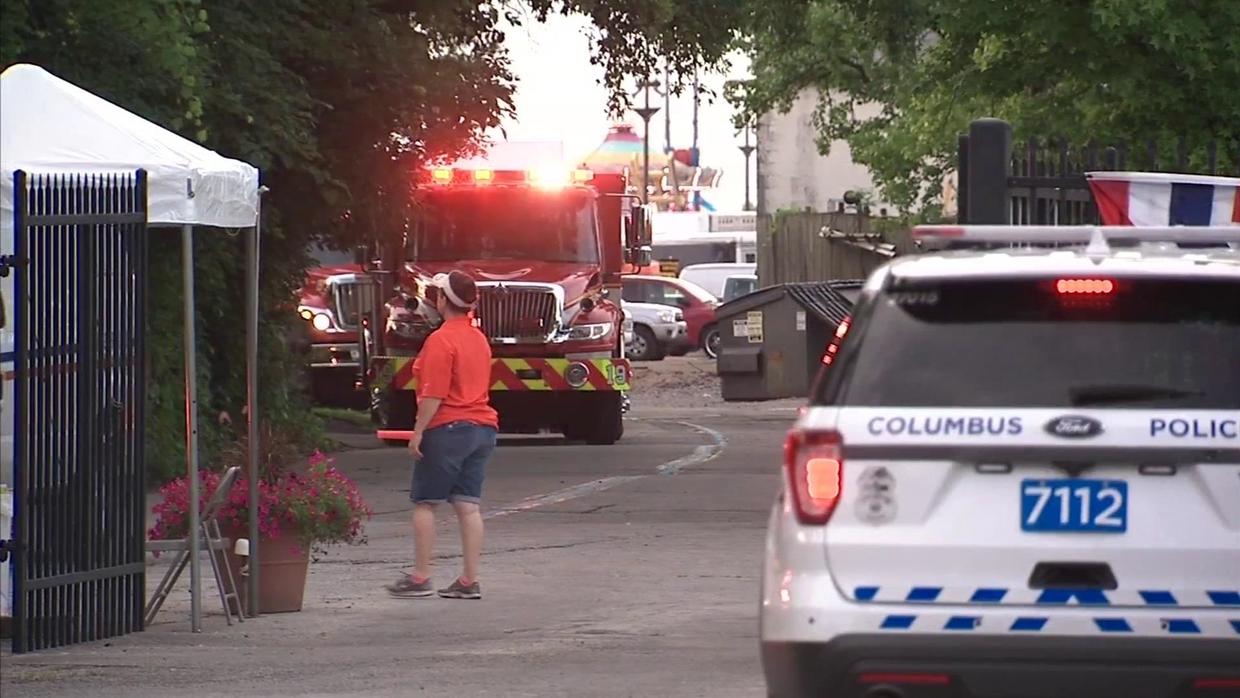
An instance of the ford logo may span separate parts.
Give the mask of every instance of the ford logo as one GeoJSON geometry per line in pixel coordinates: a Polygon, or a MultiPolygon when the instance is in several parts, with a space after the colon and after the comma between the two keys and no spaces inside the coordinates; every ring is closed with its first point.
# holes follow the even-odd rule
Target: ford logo
{"type": "Polygon", "coordinates": [[[1075,439],[1095,437],[1103,431],[1102,423],[1092,417],[1067,415],[1054,418],[1047,422],[1045,429],[1047,433],[1058,437],[1075,439]]]}

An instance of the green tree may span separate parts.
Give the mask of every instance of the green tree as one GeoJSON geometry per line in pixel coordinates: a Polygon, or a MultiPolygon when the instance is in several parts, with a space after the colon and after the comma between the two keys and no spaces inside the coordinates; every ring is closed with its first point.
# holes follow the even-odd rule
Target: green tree
{"type": "MultiPolygon", "coordinates": [[[[0,0],[0,63],[31,62],[222,153],[258,165],[271,192],[265,203],[260,391],[265,416],[307,444],[317,436],[298,382],[304,360],[293,345],[295,294],[308,263],[307,248],[310,241],[347,242],[400,232],[413,169],[426,159],[466,153],[510,111],[512,89],[495,8],[457,0],[430,4],[395,0],[283,0],[266,4],[229,0],[0,0]]],[[[244,402],[243,239],[227,231],[203,230],[197,236],[195,259],[201,428],[204,457],[209,462],[236,433],[216,417],[228,413],[239,426],[244,402]]],[[[148,458],[157,479],[179,472],[183,458],[180,257],[178,236],[157,233],[152,237],[151,301],[149,317],[148,458]]]]}
{"type": "Polygon", "coordinates": [[[1138,142],[1183,136],[1198,147],[1207,139],[1234,140],[1240,132],[1240,3],[1224,0],[1183,3],[1170,0],[1030,0],[1016,4],[991,0],[755,0],[742,28],[741,46],[751,55],[753,79],[730,93],[748,116],[786,107],[804,88],[816,89],[821,97],[816,117],[820,151],[837,139],[848,141],[855,160],[869,166],[887,198],[907,209],[933,203],[942,172],[954,166],[955,138],[974,117],[993,116],[1012,121],[1018,137],[1055,135],[1079,144],[1089,139],[1138,142]],[[860,105],[877,105],[878,115],[859,117],[860,105]]]}

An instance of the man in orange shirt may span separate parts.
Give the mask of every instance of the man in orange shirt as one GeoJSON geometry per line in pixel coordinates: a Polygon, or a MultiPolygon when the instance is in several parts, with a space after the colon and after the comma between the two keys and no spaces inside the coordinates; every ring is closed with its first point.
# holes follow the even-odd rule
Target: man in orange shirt
{"type": "Polygon", "coordinates": [[[442,598],[477,599],[482,598],[477,577],[483,538],[483,525],[480,506],[486,462],[496,446],[498,418],[488,399],[491,380],[491,350],[485,335],[473,325],[470,311],[478,299],[475,281],[466,273],[455,271],[433,277],[430,294],[444,323],[428,337],[413,366],[417,382],[418,414],[408,449],[415,458],[410,498],[414,505],[415,569],[386,588],[391,595],[411,599],[435,594],[429,576],[435,536],[435,507],[450,501],[457,515],[461,531],[464,572],[448,587],[437,591],[442,598]]]}

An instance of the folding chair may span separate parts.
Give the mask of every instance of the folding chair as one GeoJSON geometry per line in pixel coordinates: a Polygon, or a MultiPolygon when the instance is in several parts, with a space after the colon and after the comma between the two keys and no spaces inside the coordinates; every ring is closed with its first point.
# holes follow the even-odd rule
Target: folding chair
{"type": "MultiPolygon", "coordinates": [[[[201,549],[207,550],[228,623],[231,627],[234,609],[231,603],[235,603],[237,621],[244,622],[244,614],[233,575],[226,556],[230,541],[222,536],[217,517],[226,497],[236,481],[241,469],[238,465],[228,468],[200,515],[200,530],[196,533],[201,536],[201,549]]],[[[190,562],[190,541],[187,537],[182,539],[155,540],[147,541],[146,548],[147,552],[177,552],[176,557],[148,602],[145,611],[145,623],[149,625],[172,590],[184,569],[190,562]]]]}

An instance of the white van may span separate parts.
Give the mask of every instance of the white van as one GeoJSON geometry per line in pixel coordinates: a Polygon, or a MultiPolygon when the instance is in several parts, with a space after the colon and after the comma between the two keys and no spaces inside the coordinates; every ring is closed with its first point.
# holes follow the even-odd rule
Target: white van
{"type": "Polygon", "coordinates": [[[680,271],[679,278],[695,283],[705,289],[718,298],[723,297],[727,279],[732,276],[745,275],[752,275],[756,273],[756,263],[706,263],[687,266],[680,271]]]}

